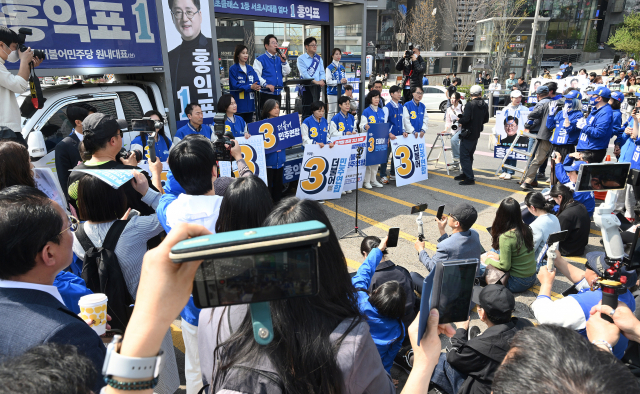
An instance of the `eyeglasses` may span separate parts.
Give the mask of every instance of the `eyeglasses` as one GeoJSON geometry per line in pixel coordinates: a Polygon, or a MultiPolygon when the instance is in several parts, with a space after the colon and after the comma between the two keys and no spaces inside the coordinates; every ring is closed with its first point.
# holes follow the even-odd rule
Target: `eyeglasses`
{"type": "Polygon", "coordinates": [[[177,11],[171,11],[171,13],[174,18],[174,19],[179,20],[183,19],[183,15],[187,14],[186,15],[189,20],[192,20],[195,15],[201,11],[199,10],[194,12],[189,10],[185,12],[181,10],[177,11]]]}
{"type": "Polygon", "coordinates": [[[310,44],[307,46],[313,47],[317,47],[317,44],[310,44]]]}
{"type": "Polygon", "coordinates": [[[67,215],[70,225],[60,232],[60,233],[57,234],[60,235],[68,230],[69,230],[73,233],[74,232],[78,229],[80,222],[77,218],[71,215],[67,215]]]}

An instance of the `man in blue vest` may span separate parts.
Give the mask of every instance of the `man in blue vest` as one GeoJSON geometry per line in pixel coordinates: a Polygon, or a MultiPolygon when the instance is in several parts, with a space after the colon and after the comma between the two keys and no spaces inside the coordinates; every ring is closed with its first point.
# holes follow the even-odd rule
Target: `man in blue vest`
{"type": "Polygon", "coordinates": [[[423,88],[419,86],[415,86],[411,88],[411,94],[413,98],[411,101],[405,103],[403,109],[403,130],[405,135],[412,133],[417,137],[423,138],[424,135],[428,127],[428,116],[426,106],[420,102],[423,96],[423,88]]]}
{"type": "Polygon", "coordinates": [[[254,70],[257,74],[260,80],[260,85],[264,88],[260,95],[259,108],[263,107],[265,102],[269,99],[275,99],[280,105],[281,101],[281,88],[276,87],[283,87],[283,77],[288,75],[291,71],[291,68],[287,61],[287,57],[278,50],[278,40],[273,34],[269,34],[265,38],[263,42],[266,52],[255,59],[253,66],[254,70]]]}
{"type": "Polygon", "coordinates": [[[303,104],[303,117],[311,115],[310,107],[311,103],[320,100],[320,95],[321,87],[325,85],[325,70],[322,58],[317,53],[317,40],[313,37],[309,37],[304,40],[304,45],[306,53],[298,57],[297,64],[301,79],[313,79],[310,86],[303,86],[302,106],[303,104]]]}
{"type": "Polygon", "coordinates": [[[608,102],[611,96],[611,91],[605,87],[598,87],[591,95],[589,103],[593,108],[586,121],[584,119],[578,122],[577,127],[582,130],[576,147],[576,151],[581,152],[590,151],[594,155],[592,163],[599,163],[605,158],[607,149],[611,138],[613,134],[613,111],[608,102]]]}
{"type": "Polygon", "coordinates": [[[202,135],[211,141],[212,135],[212,131],[209,125],[203,123],[203,113],[199,104],[195,103],[191,103],[186,106],[185,111],[189,119],[188,123],[177,131],[173,139],[173,143],[174,145],[181,141],[186,135],[193,134],[197,134],[202,135]]]}
{"type": "MultiPolygon", "coordinates": [[[[401,87],[394,85],[388,90],[391,98],[390,102],[386,104],[383,110],[387,118],[387,122],[392,125],[389,131],[389,138],[387,158],[391,151],[390,141],[396,139],[398,136],[403,135],[404,128],[403,127],[403,106],[400,101],[402,97],[402,91],[401,87]]],[[[392,158],[391,165],[390,176],[387,178],[387,162],[382,163],[380,169],[381,182],[387,185],[390,180],[396,180],[394,175],[395,171],[393,159],[392,158]]]]}

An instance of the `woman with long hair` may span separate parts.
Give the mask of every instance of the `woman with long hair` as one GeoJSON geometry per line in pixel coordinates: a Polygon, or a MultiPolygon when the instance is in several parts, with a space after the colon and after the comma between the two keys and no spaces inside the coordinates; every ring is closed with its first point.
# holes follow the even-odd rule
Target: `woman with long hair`
{"type": "MultiPolygon", "coordinates": [[[[171,139],[165,133],[165,127],[155,128],[155,140],[156,138],[155,147],[156,157],[162,162],[166,162],[172,145],[171,139]]],[[[140,151],[142,159],[149,160],[150,158],[147,147],[147,143],[149,134],[141,132],[138,136],[133,139],[131,143],[131,151],[140,151]]],[[[164,123],[164,118],[156,109],[145,112],[144,117],[148,117],[155,121],[158,121],[164,123]]]]}
{"type": "Polygon", "coordinates": [[[536,265],[534,253],[534,245],[532,231],[523,221],[519,203],[515,199],[508,197],[501,202],[491,228],[492,247],[496,252],[492,251],[483,256],[483,264],[492,266],[510,274],[506,287],[513,293],[523,292],[530,288],[536,282],[536,265]]]}
{"type": "Polygon", "coordinates": [[[230,92],[238,106],[237,111],[246,123],[252,123],[255,110],[255,92],[260,90],[260,84],[259,77],[251,65],[248,65],[249,55],[247,46],[241,44],[236,46],[234,53],[234,63],[229,70],[229,76],[230,92]]]}
{"type": "MultiPolygon", "coordinates": [[[[286,154],[284,149],[276,152],[269,153],[265,155],[267,170],[268,185],[274,204],[278,203],[282,197],[284,164],[286,160],[286,154]]],[[[280,116],[280,104],[274,99],[268,99],[262,108],[261,119],[265,119],[274,118],[280,116]]]]}
{"type": "Polygon", "coordinates": [[[332,62],[327,67],[325,71],[327,88],[328,110],[328,114],[327,119],[329,119],[338,113],[337,98],[338,100],[338,84],[340,84],[342,90],[340,96],[344,95],[345,91],[345,86],[348,82],[346,78],[346,71],[343,65],[340,63],[342,52],[340,48],[334,48],[332,51],[332,62]]]}
{"type": "MultiPolygon", "coordinates": [[[[384,111],[379,106],[381,95],[379,91],[375,90],[371,90],[367,95],[365,99],[365,108],[360,119],[360,126],[361,132],[365,132],[370,128],[370,124],[382,123],[386,123],[387,117],[384,111]]],[[[376,176],[379,166],[377,163],[376,165],[366,166],[363,187],[369,189],[373,187],[383,187],[383,184],[377,181],[376,176]]]]}
{"type": "Polygon", "coordinates": [[[329,240],[318,249],[318,265],[323,268],[319,271],[317,296],[290,298],[270,302],[274,339],[269,345],[259,345],[254,339],[252,321],[246,305],[215,308],[211,320],[211,328],[206,331],[199,330],[199,342],[206,337],[215,349],[212,353],[213,367],[203,366],[204,382],[212,383],[208,393],[216,393],[222,390],[241,391],[239,386],[246,382],[247,373],[263,377],[264,385],[278,390],[289,394],[326,393],[390,393],[395,392],[391,379],[384,369],[379,355],[369,333],[369,326],[360,314],[356,292],[351,283],[344,255],[328,218],[319,203],[309,200],[302,200],[292,197],[281,202],[264,221],[263,226],[270,226],[316,220],[322,222],[330,231],[329,240]]]}
{"type": "Polygon", "coordinates": [[[252,136],[248,132],[247,125],[244,119],[240,116],[236,116],[238,110],[238,106],[236,101],[232,94],[226,94],[222,95],[218,101],[217,108],[217,113],[225,113],[225,132],[231,132],[235,138],[243,137],[248,139],[252,136]]]}
{"type": "Polygon", "coordinates": [[[559,250],[563,256],[578,256],[584,254],[586,245],[588,244],[590,229],[590,216],[586,208],[582,203],[574,201],[573,196],[573,192],[566,186],[561,184],[557,184],[550,190],[550,195],[559,207],[557,215],[561,230],[568,230],[568,234],[565,241],[559,243],[559,250]]]}
{"type": "Polygon", "coordinates": [[[16,142],[8,140],[0,140],[0,190],[11,186],[20,185],[35,187],[35,185],[28,149],[22,145],[16,142]]]}
{"type": "Polygon", "coordinates": [[[534,250],[534,256],[537,258],[542,250],[550,234],[561,231],[561,227],[558,219],[553,212],[554,203],[547,201],[541,193],[537,192],[529,192],[526,196],[524,201],[529,211],[536,219],[530,225],[533,236],[534,250]]]}

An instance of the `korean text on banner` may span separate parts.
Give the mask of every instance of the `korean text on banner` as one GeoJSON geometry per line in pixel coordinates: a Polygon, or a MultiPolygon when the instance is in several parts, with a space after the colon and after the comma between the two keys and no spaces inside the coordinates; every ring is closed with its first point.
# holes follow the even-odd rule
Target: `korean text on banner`
{"type": "MultiPolygon", "coordinates": [[[[268,182],[266,172],[266,163],[263,142],[263,138],[260,136],[253,136],[248,139],[243,137],[235,139],[235,140],[240,146],[242,154],[246,164],[253,174],[259,177],[268,185],[268,182]]],[[[237,178],[239,176],[236,161],[230,162],[225,161],[223,162],[219,162],[220,172],[221,176],[225,176],[230,177],[232,170],[237,178]]]]}
{"type": "MultiPolygon", "coordinates": [[[[529,142],[529,137],[520,136],[516,142],[515,149],[509,156],[509,158],[518,160],[523,161],[527,161],[528,157],[522,153],[517,152],[520,151],[526,152],[528,150],[529,142]]],[[[501,142],[497,144],[494,148],[494,158],[503,159],[508,149],[513,141],[511,138],[511,142],[505,143],[501,142]]]]}
{"type": "Polygon", "coordinates": [[[72,172],[81,172],[92,175],[96,177],[109,185],[115,189],[117,189],[133,178],[133,174],[132,170],[128,169],[119,170],[113,169],[102,170],[94,169],[73,169],[72,172]]]}
{"type": "Polygon", "coordinates": [[[416,136],[412,134],[407,137],[399,136],[396,139],[391,141],[391,145],[395,167],[396,177],[396,186],[398,187],[428,179],[428,174],[425,150],[425,146],[424,139],[416,136]]]}
{"type": "Polygon", "coordinates": [[[299,117],[298,113],[291,114],[247,124],[248,132],[252,135],[263,135],[264,139],[264,143],[265,155],[274,152],[302,143],[301,131],[299,117]]]}
{"type": "MultiPolygon", "coordinates": [[[[27,0],[2,2],[0,24],[8,26],[17,32],[18,28],[29,27],[34,35],[27,36],[25,46],[43,50],[48,58],[39,66],[46,69],[65,68],[101,67],[163,66],[162,54],[157,17],[156,2],[145,0],[123,0],[116,2],[90,1],[86,0],[29,1],[27,0]]],[[[20,62],[5,64],[8,69],[19,69],[20,62]]]]}
{"type": "Polygon", "coordinates": [[[370,123],[370,127],[367,131],[367,148],[366,165],[368,166],[385,163],[388,160],[387,153],[390,125],[390,123],[378,123],[374,124],[370,123]]]}
{"type": "Polygon", "coordinates": [[[351,147],[345,145],[341,146],[337,145],[332,148],[326,145],[322,149],[316,144],[305,145],[302,168],[300,174],[296,196],[301,199],[321,200],[330,199],[336,199],[341,197],[347,172],[348,160],[351,151],[351,147]]]}
{"type": "Polygon", "coordinates": [[[359,133],[359,134],[340,137],[332,139],[336,145],[342,145],[351,146],[351,151],[348,164],[347,173],[344,185],[344,191],[355,190],[357,182],[359,188],[361,188],[363,183],[364,175],[366,168],[366,145],[367,133],[359,133]],[[359,147],[363,148],[361,157],[356,166],[357,150],[359,147]]]}
{"type": "Polygon", "coordinates": [[[220,0],[214,0],[215,13],[228,13],[244,15],[263,16],[279,18],[329,22],[329,4],[315,1],[303,0],[272,0],[267,4],[262,2],[250,1],[220,0]]]}

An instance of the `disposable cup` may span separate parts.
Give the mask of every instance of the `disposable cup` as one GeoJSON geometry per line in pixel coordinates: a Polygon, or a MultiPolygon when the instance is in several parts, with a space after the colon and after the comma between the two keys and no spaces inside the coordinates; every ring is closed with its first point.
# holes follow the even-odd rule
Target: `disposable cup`
{"type": "Polygon", "coordinates": [[[80,315],[83,320],[92,319],[93,323],[91,326],[98,335],[102,335],[106,332],[107,314],[107,303],[108,299],[106,295],[101,293],[95,293],[97,294],[92,294],[81,297],[79,301],[80,315]]]}

